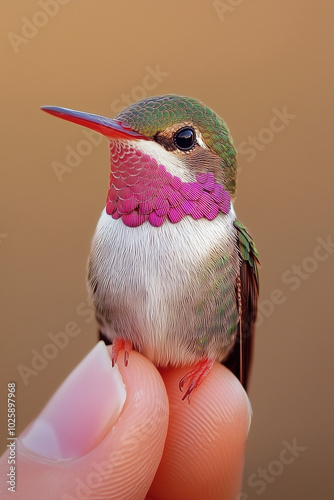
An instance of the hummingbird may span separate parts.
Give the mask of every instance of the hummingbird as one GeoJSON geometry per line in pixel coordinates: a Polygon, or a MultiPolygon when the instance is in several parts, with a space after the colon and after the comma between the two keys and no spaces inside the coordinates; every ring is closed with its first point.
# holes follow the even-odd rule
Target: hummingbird
{"type": "Polygon", "coordinates": [[[189,365],[194,367],[180,380],[179,387],[184,393],[182,399],[187,399],[209,373],[215,361],[221,362],[233,371],[246,389],[250,370],[259,288],[257,251],[253,240],[243,224],[237,220],[234,208],[237,169],[236,152],[227,125],[215,112],[194,98],[171,95],[163,95],[143,99],[127,107],[113,119],[89,113],[53,106],[41,107],[47,113],[89,128],[108,137],[110,152],[110,178],[105,206],[100,217],[92,242],[88,266],[88,288],[95,308],[100,338],[112,346],[111,360],[114,366],[120,351],[124,349],[124,364],[128,365],[131,348],[137,350],[159,367],[189,365]]]}

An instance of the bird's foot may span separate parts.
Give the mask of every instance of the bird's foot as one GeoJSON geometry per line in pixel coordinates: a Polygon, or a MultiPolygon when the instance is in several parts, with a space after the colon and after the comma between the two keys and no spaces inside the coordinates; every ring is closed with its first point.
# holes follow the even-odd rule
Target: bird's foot
{"type": "Polygon", "coordinates": [[[130,352],[132,349],[132,344],[130,340],[116,337],[112,344],[112,349],[111,356],[112,366],[114,366],[118,358],[119,352],[124,349],[124,365],[127,366],[128,364],[129,356],[130,352]]]}
{"type": "Polygon", "coordinates": [[[182,393],[185,384],[188,384],[187,390],[182,398],[182,400],[188,399],[189,404],[190,402],[190,397],[194,389],[198,387],[203,381],[206,377],[210,371],[212,367],[214,362],[213,360],[209,360],[206,358],[199,361],[192,370],[185,375],[179,382],[179,388],[182,393]]]}

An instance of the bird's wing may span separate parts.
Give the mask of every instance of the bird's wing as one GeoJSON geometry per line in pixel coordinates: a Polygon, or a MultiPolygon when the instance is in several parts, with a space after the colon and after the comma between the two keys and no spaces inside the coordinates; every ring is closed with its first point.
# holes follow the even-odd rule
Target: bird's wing
{"type": "Polygon", "coordinates": [[[259,290],[258,263],[259,264],[257,251],[253,240],[243,225],[239,221],[233,222],[237,232],[237,240],[241,262],[236,290],[237,299],[240,316],[238,327],[237,339],[233,349],[226,360],[222,363],[226,366],[239,378],[245,389],[247,388],[252,358],[253,345],[259,290]]]}

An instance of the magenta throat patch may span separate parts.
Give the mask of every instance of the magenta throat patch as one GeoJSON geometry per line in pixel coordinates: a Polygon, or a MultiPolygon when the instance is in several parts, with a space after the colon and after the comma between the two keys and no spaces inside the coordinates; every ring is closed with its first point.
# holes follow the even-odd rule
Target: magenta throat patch
{"type": "Polygon", "coordinates": [[[105,211],[115,219],[121,218],[124,224],[131,227],[136,227],[147,221],[153,226],[160,227],[167,219],[173,223],[177,223],[187,215],[196,220],[202,218],[213,220],[221,212],[226,214],[230,211],[231,196],[220,184],[215,183],[213,173],[196,174],[196,182],[184,182],[178,177],[171,175],[163,165],[159,165],[155,159],[140,151],[129,147],[124,147],[123,143],[115,141],[110,141],[111,169],[109,187],[105,211]]]}

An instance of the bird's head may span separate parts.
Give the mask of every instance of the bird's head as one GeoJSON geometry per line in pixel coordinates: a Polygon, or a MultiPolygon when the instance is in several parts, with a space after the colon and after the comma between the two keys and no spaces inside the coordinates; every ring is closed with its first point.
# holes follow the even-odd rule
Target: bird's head
{"type": "Polygon", "coordinates": [[[230,209],[230,202],[236,191],[236,153],[226,125],[216,113],[195,99],[173,95],[166,95],[143,99],[126,108],[113,119],[57,107],[43,107],[44,111],[59,117],[88,127],[108,137],[110,143],[111,165],[111,174],[106,206],[106,211],[115,219],[121,218],[127,226],[137,226],[147,221],[154,226],[159,226],[167,220],[174,223],[186,216],[192,216],[195,220],[204,217],[212,221],[219,213],[228,213],[230,209]]]}

